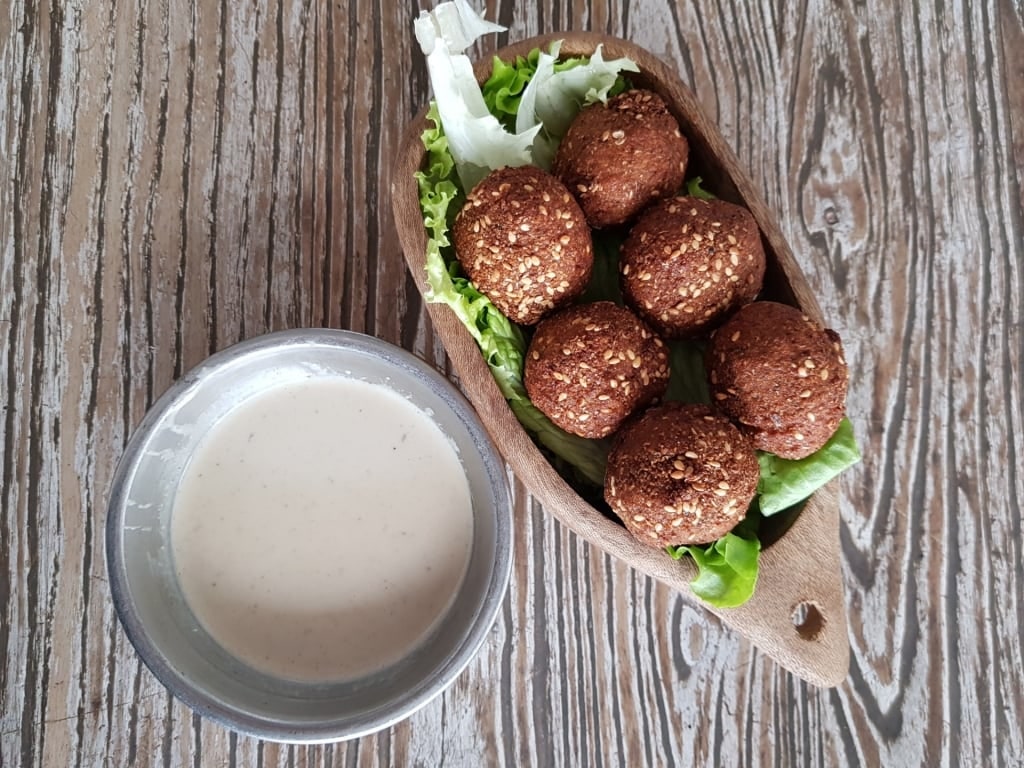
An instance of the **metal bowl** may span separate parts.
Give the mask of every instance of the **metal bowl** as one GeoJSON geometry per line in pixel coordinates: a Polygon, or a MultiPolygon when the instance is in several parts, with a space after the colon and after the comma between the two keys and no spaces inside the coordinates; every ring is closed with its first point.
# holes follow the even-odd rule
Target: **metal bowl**
{"type": "Polygon", "coordinates": [[[114,605],[127,635],[149,669],[177,697],[194,710],[233,729],[267,739],[300,743],[321,743],[358,737],[387,727],[407,717],[447,688],[480,648],[494,622],[507,588],[512,559],[511,506],[505,467],[472,407],[450,382],[419,359],[390,344],[365,335],[335,330],[299,330],[274,333],[245,341],[210,357],[174,384],[153,406],[129,441],[113,480],[106,530],[107,563],[114,605]],[[189,609],[175,575],[170,542],[171,513],[178,482],[192,453],[211,426],[247,398],[275,385],[312,376],[350,377],[389,387],[430,416],[456,447],[470,487],[474,530],[467,573],[448,611],[422,643],[393,665],[355,681],[302,683],[274,678],[243,663],[215,642],[189,609]]]}

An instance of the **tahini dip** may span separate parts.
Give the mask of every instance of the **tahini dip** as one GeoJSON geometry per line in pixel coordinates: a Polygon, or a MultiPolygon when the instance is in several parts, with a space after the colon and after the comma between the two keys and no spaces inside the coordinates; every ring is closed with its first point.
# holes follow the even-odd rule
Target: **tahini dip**
{"type": "Polygon", "coordinates": [[[184,472],[172,509],[171,536],[176,573],[188,605],[212,637],[234,656],[267,674],[298,681],[343,680],[365,675],[397,661],[424,639],[452,602],[467,569],[473,528],[469,483],[452,444],[428,415],[387,387],[341,376],[320,376],[274,386],[245,400],[210,428],[184,472]]]}

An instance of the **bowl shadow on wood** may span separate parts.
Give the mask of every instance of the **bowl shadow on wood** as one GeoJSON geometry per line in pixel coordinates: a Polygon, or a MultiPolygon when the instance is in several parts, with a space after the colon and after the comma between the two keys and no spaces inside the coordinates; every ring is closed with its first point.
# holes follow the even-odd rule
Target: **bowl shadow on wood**
{"type": "MultiPolygon", "coordinates": [[[[637,542],[624,528],[584,501],[551,466],[516,419],[498,389],[475,342],[447,306],[427,303],[428,312],[465,390],[509,465],[527,488],[561,522],[594,545],[698,602],[794,674],[818,686],[838,686],[846,677],[849,665],[849,646],[840,559],[838,500],[838,481],[834,480],[808,500],[798,515],[783,516],[767,527],[756,592],[745,605],[725,610],[707,606],[692,594],[689,584],[697,572],[690,560],[675,561],[662,551],[637,542]]],[[[495,51],[495,55],[507,61],[562,39],[561,58],[592,54],[598,44],[603,45],[606,59],[627,56],[639,64],[640,74],[629,74],[634,85],[655,91],[664,98],[690,143],[690,175],[702,175],[706,187],[721,198],[747,206],[759,224],[768,261],[763,296],[794,305],[818,322],[823,321],[819,307],[775,221],[714,124],[705,116],[693,94],[663,62],[642,48],[620,39],[592,33],[568,33],[531,38],[495,51]]],[[[426,290],[426,238],[414,173],[422,167],[426,155],[420,137],[427,124],[424,110],[406,130],[393,170],[391,190],[396,225],[407,263],[421,292],[426,290]]],[[[490,75],[491,57],[475,65],[476,78],[482,83],[490,75]]]]}

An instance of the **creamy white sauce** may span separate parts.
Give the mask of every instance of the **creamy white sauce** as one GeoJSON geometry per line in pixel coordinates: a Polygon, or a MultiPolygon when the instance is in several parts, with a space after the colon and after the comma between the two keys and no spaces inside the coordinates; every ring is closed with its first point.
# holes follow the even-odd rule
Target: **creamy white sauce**
{"type": "Polygon", "coordinates": [[[177,575],[187,602],[212,637],[234,656],[274,676],[301,681],[352,679],[396,662],[419,643],[445,613],[462,581],[468,563],[473,525],[468,481],[452,444],[428,415],[386,387],[341,377],[317,377],[277,386],[248,399],[215,424],[202,439],[180,482],[172,512],[172,547],[177,575]]]}

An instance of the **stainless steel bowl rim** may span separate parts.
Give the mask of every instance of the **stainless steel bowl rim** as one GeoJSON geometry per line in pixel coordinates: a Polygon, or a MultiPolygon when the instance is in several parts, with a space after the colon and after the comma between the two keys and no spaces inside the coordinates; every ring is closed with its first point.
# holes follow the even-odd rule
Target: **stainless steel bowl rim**
{"type": "Polygon", "coordinates": [[[107,569],[114,607],[127,636],[146,666],[171,693],[197,713],[237,731],[275,741],[303,744],[328,743],[361,737],[389,727],[412,715],[449,687],[477,653],[494,624],[506,593],[512,566],[512,509],[505,464],[471,405],[454,384],[416,356],[388,342],[361,333],[331,329],[297,329],[269,333],[240,342],[208,357],[172,384],[149,409],[129,439],[112,479],[105,535],[107,569]],[[454,412],[472,436],[498,502],[495,517],[496,544],[494,564],[472,626],[459,646],[453,649],[435,675],[393,702],[355,718],[344,718],[308,727],[284,724],[236,711],[206,695],[171,665],[147,631],[130,596],[122,534],[130,487],[142,453],[167,410],[197,387],[213,372],[243,357],[285,346],[336,347],[375,357],[427,385],[454,412]]]}

